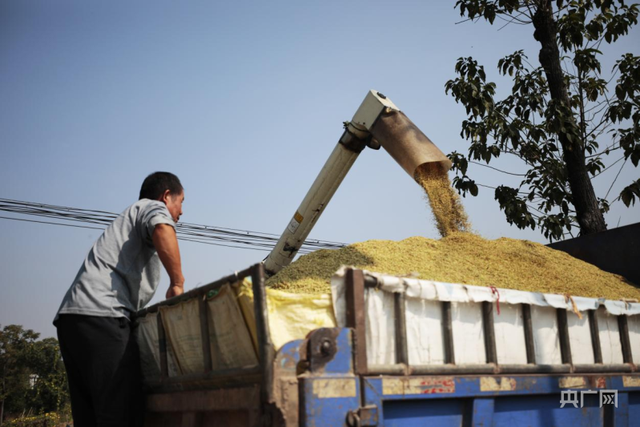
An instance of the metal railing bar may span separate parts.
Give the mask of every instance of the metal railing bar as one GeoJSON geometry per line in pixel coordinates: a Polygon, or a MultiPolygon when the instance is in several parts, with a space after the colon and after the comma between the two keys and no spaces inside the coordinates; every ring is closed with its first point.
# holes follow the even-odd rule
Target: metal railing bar
{"type": "Polygon", "coordinates": [[[168,376],[168,358],[167,343],[166,336],[162,319],[162,313],[158,312],[156,320],[157,320],[158,340],[159,349],[160,357],[160,365],[161,379],[165,380],[168,376]]]}
{"type": "Polygon", "coordinates": [[[213,370],[212,359],[212,355],[210,341],[210,335],[208,317],[208,309],[209,307],[206,301],[206,294],[200,297],[198,302],[200,319],[201,340],[203,355],[203,365],[205,374],[213,370]]]}
{"type": "Polygon", "coordinates": [[[527,364],[536,364],[535,345],[535,341],[533,333],[531,306],[527,304],[522,304],[523,321],[523,325],[527,358],[527,364]]]}
{"type": "Polygon", "coordinates": [[[631,348],[627,315],[620,315],[617,317],[618,321],[619,331],[622,348],[623,355],[623,359],[624,363],[634,364],[633,357],[631,348]]]}
{"type": "Polygon", "coordinates": [[[216,370],[206,373],[198,373],[175,376],[168,377],[160,381],[148,381],[149,385],[164,383],[168,384],[177,383],[185,383],[201,381],[232,379],[239,379],[243,377],[254,377],[262,374],[261,366],[257,365],[242,367],[216,370]]]}
{"type": "Polygon", "coordinates": [[[361,270],[348,269],[346,272],[346,318],[347,322],[346,326],[353,329],[354,333],[354,372],[359,375],[364,375],[368,372],[367,349],[365,326],[365,306],[364,299],[365,277],[361,270]]]}
{"type": "Polygon", "coordinates": [[[572,357],[570,344],[568,323],[567,310],[562,308],[556,309],[558,325],[558,331],[560,346],[562,363],[572,365],[572,357]]]}
{"type": "Polygon", "coordinates": [[[590,329],[592,346],[593,350],[594,359],[594,363],[598,364],[602,364],[603,362],[602,352],[599,334],[599,329],[597,316],[595,310],[588,310],[588,317],[590,329]]]}
{"type": "Polygon", "coordinates": [[[572,366],[568,364],[552,365],[510,364],[500,365],[492,363],[484,364],[455,365],[451,364],[418,365],[394,364],[378,364],[370,365],[368,375],[437,375],[460,374],[542,374],[546,373],[559,374],[582,373],[626,373],[635,371],[634,365],[628,364],[603,365],[601,364],[581,364],[572,366]]]}
{"type": "Polygon", "coordinates": [[[256,264],[251,270],[254,310],[259,349],[259,359],[260,369],[263,373],[261,389],[261,397],[263,404],[267,404],[272,401],[272,394],[274,350],[270,334],[265,284],[265,276],[263,264],[256,264]]]}
{"type": "Polygon", "coordinates": [[[442,333],[444,348],[444,360],[446,364],[455,364],[455,359],[453,339],[452,322],[451,306],[451,302],[445,301],[441,303],[442,311],[442,333]]]}
{"type": "Polygon", "coordinates": [[[406,316],[405,293],[394,293],[394,317],[396,333],[395,339],[396,349],[395,347],[396,355],[396,363],[409,364],[408,357],[407,331],[406,326],[406,316]]]}
{"type": "Polygon", "coordinates": [[[482,313],[484,337],[485,346],[486,362],[497,364],[498,362],[497,358],[496,341],[494,325],[493,308],[493,303],[489,302],[482,302],[482,313]]]}
{"type": "Polygon", "coordinates": [[[143,317],[148,314],[158,311],[159,307],[175,305],[180,303],[205,294],[211,290],[219,288],[228,283],[234,283],[250,276],[254,268],[256,268],[254,264],[252,267],[222,278],[216,281],[189,291],[181,295],[158,303],[141,310],[137,312],[136,317],[143,317]]]}

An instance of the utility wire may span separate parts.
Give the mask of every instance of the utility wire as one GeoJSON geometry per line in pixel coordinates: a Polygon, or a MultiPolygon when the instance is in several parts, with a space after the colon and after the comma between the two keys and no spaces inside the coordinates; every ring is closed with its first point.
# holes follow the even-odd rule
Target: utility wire
{"type": "Polygon", "coordinates": [[[103,230],[103,228],[97,227],[80,226],[76,225],[68,224],[57,223],[53,222],[24,219],[10,217],[0,216],[0,219],[5,219],[10,220],[27,222],[44,224],[55,225],[71,227],[81,228],[86,229],[90,229],[103,230]]]}
{"type": "Polygon", "coordinates": [[[485,164],[475,161],[469,161],[470,163],[475,164],[479,166],[487,168],[506,174],[514,176],[518,176],[525,177],[526,175],[527,174],[514,173],[502,170],[498,168],[485,164]]]}
{"type": "MultiPolygon", "coordinates": [[[[15,220],[20,221],[81,228],[98,229],[104,229],[119,216],[111,212],[54,205],[0,198],[0,211],[9,212],[16,215],[29,217],[34,216],[48,219],[50,221],[41,221],[29,219],[0,216],[0,219],[15,220]],[[96,226],[76,225],[78,223],[87,224],[96,226]]],[[[272,250],[278,242],[280,235],[239,229],[188,223],[177,223],[176,228],[177,237],[181,240],[226,247],[267,251],[272,250]]],[[[347,245],[343,243],[313,239],[305,241],[299,251],[302,254],[311,252],[318,249],[338,249],[347,245]]]]}
{"type": "Polygon", "coordinates": [[[605,196],[605,198],[606,200],[608,196],[615,183],[620,175],[620,174],[622,171],[622,170],[626,164],[627,160],[625,160],[612,183],[607,192],[605,196]]]}

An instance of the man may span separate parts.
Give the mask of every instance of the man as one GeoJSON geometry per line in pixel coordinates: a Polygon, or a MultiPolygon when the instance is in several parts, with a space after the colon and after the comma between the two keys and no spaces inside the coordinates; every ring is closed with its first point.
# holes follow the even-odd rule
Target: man
{"type": "Polygon", "coordinates": [[[57,328],[61,351],[67,372],[75,427],[125,427],[142,425],[144,412],[138,349],[131,328],[132,315],[151,300],[159,284],[161,262],[171,279],[166,298],[183,294],[184,278],[182,274],[180,254],[174,225],[182,214],[184,191],[179,179],[171,173],[157,172],[148,176],[142,185],[139,200],[119,215],[94,244],[64,298],[54,321],[57,328]]]}

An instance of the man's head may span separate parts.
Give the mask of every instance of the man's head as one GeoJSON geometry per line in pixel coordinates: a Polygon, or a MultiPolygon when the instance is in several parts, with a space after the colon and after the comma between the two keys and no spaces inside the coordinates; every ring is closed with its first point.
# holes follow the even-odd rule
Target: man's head
{"type": "Polygon", "coordinates": [[[184,190],[177,176],[168,172],[156,172],[149,175],[144,181],[141,188],[139,199],[148,199],[161,201],[166,205],[174,221],[177,222],[182,214],[182,204],[184,200],[184,190]]]}

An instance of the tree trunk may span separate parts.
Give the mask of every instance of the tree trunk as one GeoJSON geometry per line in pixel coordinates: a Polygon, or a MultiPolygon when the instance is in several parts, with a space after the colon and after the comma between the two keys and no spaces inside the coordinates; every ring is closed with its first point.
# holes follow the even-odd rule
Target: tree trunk
{"type": "MultiPolygon", "coordinates": [[[[572,198],[581,232],[581,234],[589,234],[607,230],[603,215],[598,206],[598,202],[586,167],[585,149],[584,144],[578,140],[570,141],[567,137],[567,133],[557,133],[563,149],[563,158],[565,162],[572,198]]],[[[540,0],[533,17],[533,24],[535,29],[534,36],[541,44],[539,60],[544,70],[549,86],[551,98],[557,102],[569,108],[570,104],[568,93],[560,60],[560,54],[557,42],[557,26],[553,14],[551,0],[540,0]]]]}

